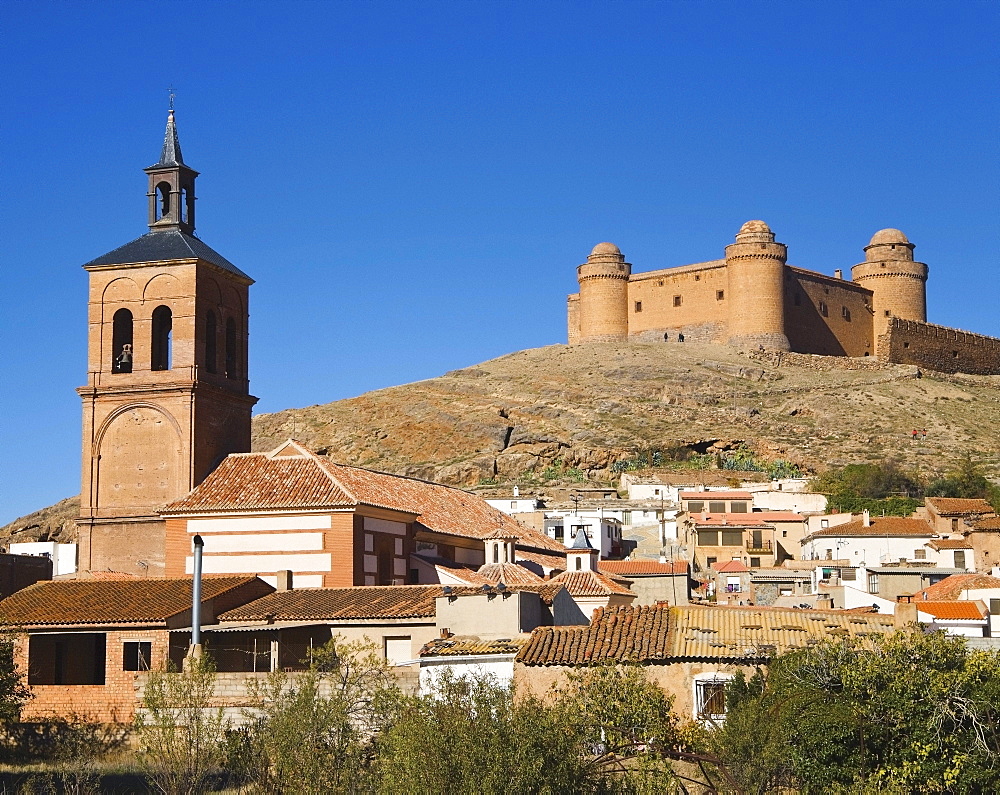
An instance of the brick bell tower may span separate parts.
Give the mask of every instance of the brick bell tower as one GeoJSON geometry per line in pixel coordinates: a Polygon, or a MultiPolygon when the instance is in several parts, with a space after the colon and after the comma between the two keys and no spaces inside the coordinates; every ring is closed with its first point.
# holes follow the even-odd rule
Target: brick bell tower
{"type": "Polygon", "coordinates": [[[247,370],[248,290],[253,280],[195,236],[195,171],[184,163],[171,108],[160,159],[144,171],[148,176],[148,233],[84,265],[89,277],[87,384],[77,390],[83,400],[82,479],[80,530],[80,570],[93,572],[111,570],[145,576],[162,576],[164,568],[164,524],[155,511],[161,506],[184,495],[203,480],[228,453],[249,451],[251,410],[257,399],[250,395],[247,370]]]}

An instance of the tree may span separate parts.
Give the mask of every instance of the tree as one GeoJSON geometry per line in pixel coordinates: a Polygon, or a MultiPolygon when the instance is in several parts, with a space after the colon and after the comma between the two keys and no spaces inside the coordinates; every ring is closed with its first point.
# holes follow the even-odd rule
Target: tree
{"type": "Polygon", "coordinates": [[[1000,510],[1000,488],[989,481],[981,464],[974,459],[970,453],[966,452],[943,477],[936,478],[928,486],[926,492],[928,496],[968,498],[981,498],[990,501],[996,510],[1000,510]]]}
{"type": "Polygon", "coordinates": [[[17,669],[14,658],[14,638],[12,634],[0,632],[0,727],[7,727],[19,721],[23,707],[33,696],[25,682],[23,673],[17,669]]]}
{"type": "Polygon", "coordinates": [[[809,792],[881,789],[893,792],[979,792],[992,790],[1000,763],[1000,654],[966,648],[963,638],[916,631],[879,637],[866,644],[850,639],[823,642],[812,648],[790,652],[774,660],[767,674],[739,681],[731,690],[730,709],[724,726],[713,739],[720,757],[747,792],[763,792],[786,786],[809,792]]]}
{"type": "Polygon", "coordinates": [[[141,749],[149,771],[150,782],[160,791],[174,795],[203,792],[208,788],[212,774],[220,770],[223,759],[223,749],[229,724],[222,710],[211,706],[217,672],[211,657],[206,655],[187,658],[183,672],[155,671],[149,674],[135,726],[141,749]]]}
{"type": "Polygon", "coordinates": [[[878,463],[852,464],[830,470],[813,479],[811,487],[816,491],[829,494],[829,507],[833,510],[857,513],[863,510],[890,515],[909,516],[922,502],[918,499],[923,493],[923,484],[918,476],[904,471],[895,459],[887,459],[878,463]]]}
{"type": "Polygon", "coordinates": [[[246,712],[250,723],[237,737],[240,743],[241,772],[266,792],[323,793],[369,791],[368,772],[371,761],[372,739],[383,730],[394,715],[401,696],[391,669],[376,647],[363,642],[345,642],[338,636],[314,652],[311,667],[303,673],[273,672],[254,692],[255,706],[246,712]]]}

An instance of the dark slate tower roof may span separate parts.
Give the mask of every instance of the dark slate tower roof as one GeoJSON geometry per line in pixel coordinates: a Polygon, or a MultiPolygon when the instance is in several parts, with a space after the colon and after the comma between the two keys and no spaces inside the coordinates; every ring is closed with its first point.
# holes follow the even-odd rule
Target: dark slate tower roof
{"type": "Polygon", "coordinates": [[[252,279],[220,254],[196,237],[175,229],[150,232],[85,264],[84,267],[112,265],[182,259],[188,259],[196,257],[252,282],[252,279]]]}
{"type": "Polygon", "coordinates": [[[173,109],[171,108],[168,114],[168,118],[163,145],[159,161],[150,168],[157,168],[167,166],[185,166],[183,159],[175,122],[173,109]]]}
{"type": "Polygon", "coordinates": [[[592,546],[585,530],[581,529],[577,533],[573,543],[570,548],[572,550],[577,551],[584,550],[593,551],[596,549],[592,546]]]}

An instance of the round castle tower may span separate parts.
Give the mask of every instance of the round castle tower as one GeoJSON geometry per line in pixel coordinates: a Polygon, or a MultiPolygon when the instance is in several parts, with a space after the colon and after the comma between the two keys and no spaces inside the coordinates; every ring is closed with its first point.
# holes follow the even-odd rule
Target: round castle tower
{"type": "Polygon", "coordinates": [[[926,264],[914,261],[913,256],[914,246],[899,229],[890,229],[879,230],[865,248],[865,261],[852,267],[852,280],[873,292],[874,333],[876,337],[884,333],[891,317],[926,322],[926,284],[928,269],[926,264]]]}
{"type": "Polygon", "coordinates": [[[729,321],[729,344],[743,349],[763,347],[769,349],[786,351],[790,349],[784,323],[784,274],[788,248],[784,244],[775,242],[775,237],[767,224],[759,220],[750,220],[742,226],[733,243],[727,246],[725,251],[729,290],[731,298],[729,321]]]}
{"type": "Polygon", "coordinates": [[[616,245],[604,241],[594,247],[586,262],[578,267],[579,297],[579,314],[580,342],[605,342],[626,340],[628,335],[628,282],[631,272],[631,264],[625,262],[624,257],[616,245]]]}

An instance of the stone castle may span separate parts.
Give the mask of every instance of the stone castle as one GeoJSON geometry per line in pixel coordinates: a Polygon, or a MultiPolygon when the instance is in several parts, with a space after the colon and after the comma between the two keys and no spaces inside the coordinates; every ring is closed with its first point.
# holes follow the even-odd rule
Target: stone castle
{"type": "Polygon", "coordinates": [[[787,249],[764,222],[755,219],[744,224],[722,259],[634,274],[618,247],[608,242],[598,244],[577,271],[580,292],[567,297],[568,343],[692,341],[728,344],[741,349],[787,351],[831,356],[870,357],[947,372],[1000,374],[1000,340],[927,323],[926,306],[927,265],[914,260],[914,245],[898,229],[884,229],[876,233],[864,250],[866,259],[852,268],[849,282],[838,269],[833,277],[787,264],[787,249]]]}

